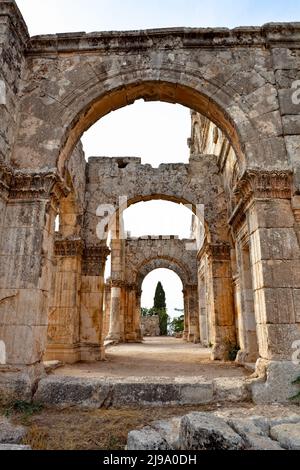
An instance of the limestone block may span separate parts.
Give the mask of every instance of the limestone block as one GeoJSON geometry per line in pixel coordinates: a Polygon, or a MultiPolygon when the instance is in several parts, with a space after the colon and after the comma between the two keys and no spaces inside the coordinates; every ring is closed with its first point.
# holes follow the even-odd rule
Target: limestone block
{"type": "Polygon", "coordinates": [[[225,378],[218,378],[213,380],[213,387],[214,397],[216,401],[220,401],[239,402],[246,401],[250,400],[250,392],[246,383],[245,379],[235,378],[229,378],[223,377],[225,378]]]}
{"type": "Polygon", "coordinates": [[[192,413],[182,418],[180,430],[180,448],[186,450],[241,450],[244,446],[242,438],[232,430],[232,428],[223,420],[208,413],[192,413]]]}
{"type": "MultiPolygon", "coordinates": [[[[287,153],[289,158],[289,160],[292,165],[299,166],[299,162],[300,142],[300,135],[296,135],[292,136],[285,136],[285,140],[287,149],[287,153]]],[[[298,113],[299,115],[299,107],[300,105],[297,105],[298,111],[297,115],[298,113]]]]}
{"type": "Polygon", "coordinates": [[[170,450],[170,447],[165,439],[161,435],[161,434],[157,432],[150,427],[146,427],[138,431],[131,431],[128,435],[127,446],[127,450],[170,450]]]}
{"type": "Polygon", "coordinates": [[[16,426],[11,423],[8,419],[4,417],[0,417],[0,443],[3,444],[20,444],[25,436],[27,431],[25,427],[21,426],[16,426]]]}
{"type": "Polygon", "coordinates": [[[251,244],[251,251],[254,250],[251,259],[253,264],[261,260],[284,260],[300,258],[300,250],[298,240],[294,229],[290,228],[276,228],[268,229],[262,228],[258,231],[256,231],[250,236],[251,244]]]}
{"type": "Polygon", "coordinates": [[[293,102],[293,101],[292,97],[295,90],[290,87],[286,89],[279,89],[278,92],[281,111],[282,115],[295,115],[299,114],[299,105],[293,102]]]}
{"type": "Polygon", "coordinates": [[[300,422],[297,424],[282,424],[277,426],[271,427],[270,432],[271,437],[279,442],[282,447],[288,450],[300,450],[300,422]]]}
{"type": "Polygon", "coordinates": [[[269,421],[269,427],[276,427],[280,425],[289,424],[299,424],[300,422],[300,414],[292,414],[290,415],[281,417],[271,418],[269,421]]]}
{"type": "Polygon", "coordinates": [[[251,420],[250,420],[246,418],[231,418],[227,420],[227,422],[233,429],[236,432],[245,440],[246,439],[248,435],[257,436],[265,436],[266,438],[266,433],[251,420]]]}
{"type": "Polygon", "coordinates": [[[21,364],[31,365],[41,361],[44,352],[46,348],[47,326],[10,325],[0,325],[0,337],[5,338],[7,361],[8,364],[16,365],[21,364]]]}
{"type": "Polygon", "coordinates": [[[175,450],[179,449],[179,434],[181,422],[181,417],[176,417],[171,419],[158,421],[151,423],[151,427],[161,435],[165,440],[167,442],[170,449],[175,450]]]}
{"type": "Polygon", "coordinates": [[[300,117],[297,113],[297,115],[286,115],[282,117],[283,122],[283,126],[284,132],[287,136],[295,134],[299,134],[300,130],[300,117]]]}
{"type": "Polygon", "coordinates": [[[245,441],[246,443],[247,449],[252,450],[263,450],[270,451],[274,450],[275,451],[284,450],[279,443],[273,440],[266,436],[259,436],[255,434],[248,434],[246,437],[245,441]]]}
{"type": "Polygon", "coordinates": [[[252,399],[255,404],[280,403],[291,403],[290,399],[298,393],[299,387],[292,384],[300,375],[300,365],[296,365],[289,361],[268,361],[261,359],[259,359],[256,366],[256,372],[260,378],[252,381],[250,384],[252,392],[252,399]]]}
{"type": "Polygon", "coordinates": [[[0,451],[7,451],[32,450],[30,446],[22,445],[4,444],[0,444],[0,451]]]}
{"type": "Polygon", "coordinates": [[[295,307],[293,289],[287,288],[266,288],[254,291],[254,298],[257,321],[260,324],[288,324],[295,323],[296,319],[294,305],[295,307]]]}
{"type": "Polygon", "coordinates": [[[260,356],[265,359],[272,360],[288,361],[292,359],[293,350],[292,347],[294,342],[300,339],[300,335],[295,324],[257,324],[257,333],[260,356]]]}
{"type": "Polygon", "coordinates": [[[260,228],[292,228],[295,223],[290,201],[284,199],[280,200],[276,199],[278,200],[260,201],[255,203],[255,205],[250,208],[248,213],[249,229],[250,234],[251,234],[260,228]]]}

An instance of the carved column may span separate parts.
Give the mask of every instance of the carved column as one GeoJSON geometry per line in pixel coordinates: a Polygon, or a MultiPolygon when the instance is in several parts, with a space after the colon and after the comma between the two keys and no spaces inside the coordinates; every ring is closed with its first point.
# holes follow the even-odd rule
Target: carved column
{"type": "Polygon", "coordinates": [[[110,280],[105,283],[104,290],[104,300],[103,304],[104,312],[104,320],[103,333],[105,339],[109,333],[110,315],[111,293],[111,289],[110,280]]]}
{"type": "Polygon", "coordinates": [[[209,346],[208,318],[207,317],[207,305],[206,294],[205,277],[203,268],[204,267],[200,268],[198,274],[198,292],[199,302],[198,300],[199,306],[199,325],[200,341],[203,346],[209,346]]]}
{"type": "Polygon", "coordinates": [[[81,278],[81,265],[83,249],[83,243],[81,239],[76,237],[69,239],[57,239],[55,242],[55,264],[56,264],[53,282],[53,287],[50,299],[49,306],[48,342],[44,360],[60,360],[66,363],[74,363],[81,360],[80,341],[80,300],[81,278]]]}
{"type": "Polygon", "coordinates": [[[24,397],[31,390],[31,386],[43,370],[41,363],[46,346],[48,315],[48,300],[52,273],[54,226],[54,221],[59,201],[68,192],[64,184],[54,172],[47,172],[36,174],[17,171],[13,175],[7,200],[0,247],[0,340],[4,342],[6,350],[6,361],[7,367],[22,371],[21,381],[17,391],[24,397]]]}
{"type": "Polygon", "coordinates": [[[106,246],[101,246],[95,245],[93,246],[86,246],[83,253],[81,296],[81,315],[80,332],[81,354],[81,359],[86,361],[101,360],[105,359],[103,328],[103,305],[104,283],[104,277],[105,263],[110,251],[106,246]]]}

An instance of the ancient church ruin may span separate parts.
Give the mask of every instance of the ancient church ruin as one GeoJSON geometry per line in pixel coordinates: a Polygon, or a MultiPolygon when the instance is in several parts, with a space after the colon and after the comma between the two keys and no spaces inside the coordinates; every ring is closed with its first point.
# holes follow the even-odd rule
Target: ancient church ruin
{"type": "Polygon", "coordinates": [[[262,27],[227,29],[171,29],[125,32],[75,33],[29,37],[26,25],[15,3],[1,0],[0,5],[0,288],[0,341],[3,351],[0,363],[0,393],[4,396],[29,397],[44,374],[43,359],[58,359],[68,363],[101,360],[105,357],[104,339],[127,342],[141,341],[140,316],[141,285],[145,276],[156,267],[166,267],[176,272],[183,283],[185,310],[184,340],[212,346],[211,360],[226,360],[231,347],[238,346],[238,363],[256,362],[256,376],[251,383],[253,399],[261,402],[286,401],[291,393],[293,380],[300,375],[300,366],[293,358],[300,336],[300,102],[297,93],[300,77],[300,24],[268,24],[262,27]],[[191,110],[190,164],[162,164],[158,169],[142,164],[139,158],[91,158],[86,162],[80,139],[83,133],[100,118],[140,99],[182,104],[191,110]],[[193,240],[154,238],[131,239],[122,236],[122,199],[126,195],[128,207],[138,202],[159,199],[186,204],[193,214],[194,249],[187,249],[193,240]],[[111,252],[112,268],[109,284],[104,283],[105,262],[111,252]],[[99,237],[99,226],[105,233],[114,232],[109,247],[105,237],[99,237]],[[59,231],[54,231],[57,215],[59,219],[59,231]]]}

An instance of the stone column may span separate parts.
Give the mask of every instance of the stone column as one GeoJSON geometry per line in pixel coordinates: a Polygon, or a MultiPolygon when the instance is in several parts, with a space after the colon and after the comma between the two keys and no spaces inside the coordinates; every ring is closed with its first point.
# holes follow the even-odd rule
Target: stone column
{"type": "Polygon", "coordinates": [[[184,308],[184,326],[183,339],[184,341],[188,341],[189,327],[189,309],[188,294],[187,289],[183,289],[184,308]]]}
{"type": "Polygon", "coordinates": [[[253,387],[253,397],[256,402],[271,402],[288,400],[293,394],[297,393],[297,387],[292,387],[292,381],[300,375],[300,366],[292,361],[296,341],[300,341],[300,248],[295,229],[295,219],[292,208],[291,201],[292,176],[290,172],[280,171],[267,172],[263,171],[248,171],[240,183],[236,191],[247,215],[250,244],[251,266],[253,277],[254,301],[260,359],[257,362],[256,371],[260,379],[253,387]]]}
{"type": "Polygon", "coordinates": [[[103,329],[103,307],[104,277],[105,263],[110,251],[106,246],[96,246],[86,246],[83,253],[82,277],[81,292],[81,317],[80,332],[81,354],[81,359],[86,361],[101,360],[105,359],[103,329]]]}
{"type": "Polygon", "coordinates": [[[110,281],[107,281],[104,287],[104,300],[103,304],[104,312],[104,321],[103,332],[104,338],[106,338],[109,332],[110,315],[111,295],[111,288],[110,281]]]}
{"type": "Polygon", "coordinates": [[[112,341],[119,342],[122,338],[121,326],[120,313],[121,307],[122,293],[123,281],[113,280],[111,282],[111,297],[110,316],[110,320],[109,331],[108,335],[106,339],[108,341],[112,341]]]}
{"type": "Polygon", "coordinates": [[[236,346],[236,338],[234,312],[233,290],[233,286],[231,270],[231,259],[230,246],[225,243],[221,244],[208,244],[204,245],[198,256],[201,263],[205,266],[207,318],[209,319],[209,340],[212,344],[212,360],[227,360],[229,350],[236,346]]]}
{"type": "Polygon", "coordinates": [[[252,280],[251,264],[250,260],[249,243],[249,237],[247,228],[244,226],[240,228],[236,244],[236,256],[238,275],[238,280],[236,280],[238,291],[237,317],[238,335],[238,341],[240,349],[237,355],[237,362],[241,363],[250,362],[256,362],[259,355],[258,350],[256,327],[256,322],[254,308],[254,298],[252,280]]]}
{"type": "Polygon", "coordinates": [[[59,239],[55,241],[55,261],[56,266],[53,281],[54,285],[51,294],[49,304],[48,342],[44,360],[59,360],[66,363],[74,363],[81,360],[80,341],[80,300],[81,278],[81,261],[83,249],[83,243],[81,239],[75,237],[71,239],[59,239]]]}
{"type": "Polygon", "coordinates": [[[187,292],[188,306],[188,316],[189,320],[188,329],[188,342],[198,343],[200,341],[199,322],[198,294],[198,286],[190,285],[186,287],[187,292]]]}
{"type": "Polygon", "coordinates": [[[203,271],[199,270],[198,279],[198,290],[199,302],[198,300],[199,306],[199,325],[200,341],[203,346],[209,346],[208,323],[207,315],[206,296],[205,280],[203,271]]]}
{"type": "Polygon", "coordinates": [[[66,188],[55,173],[25,174],[17,171],[12,178],[5,211],[0,248],[0,340],[5,344],[6,356],[6,364],[0,368],[5,373],[0,375],[0,395],[5,397],[8,387],[10,396],[23,399],[31,399],[31,388],[44,371],[41,363],[46,346],[48,315],[48,301],[51,282],[53,257],[54,223],[60,198],[65,195],[66,188]]]}
{"type": "Polygon", "coordinates": [[[126,331],[125,340],[128,342],[141,342],[140,312],[138,316],[138,310],[136,302],[137,302],[137,288],[135,284],[126,284],[125,290],[126,292],[126,298],[127,300],[124,314],[125,318],[126,331]]]}
{"type": "Polygon", "coordinates": [[[141,301],[142,291],[140,290],[136,290],[135,293],[135,299],[136,297],[135,304],[135,314],[134,321],[135,327],[136,341],[138,342],[142,342],[143,340],[142,330],[141,325],[141,301]]]}

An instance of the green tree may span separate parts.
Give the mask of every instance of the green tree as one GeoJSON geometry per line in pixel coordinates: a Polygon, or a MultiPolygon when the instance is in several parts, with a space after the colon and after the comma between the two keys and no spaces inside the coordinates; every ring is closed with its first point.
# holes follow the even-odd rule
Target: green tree
{"type": "Polygon", "coordinates": [[[169,318],[167,313],[165,292],[161,283],[162,282],[158,282],[155,293],[154,300],[154,304],[153,309],[159,317],[159,321],[160,331],[161,336],[166,336],[168,333],[168,324],[169,318]]]}
{"type": "Polygon", "coordinates": [[[172,333],[180,333],[184,331],[184,315],[179,316],[181,317],[176,317],[171,321],[170,326],[172,333]]]}

